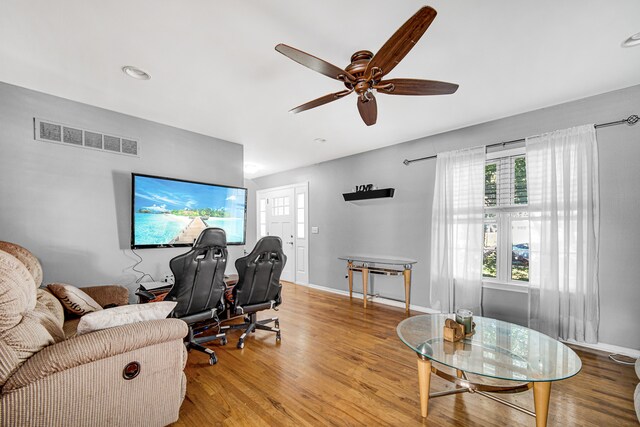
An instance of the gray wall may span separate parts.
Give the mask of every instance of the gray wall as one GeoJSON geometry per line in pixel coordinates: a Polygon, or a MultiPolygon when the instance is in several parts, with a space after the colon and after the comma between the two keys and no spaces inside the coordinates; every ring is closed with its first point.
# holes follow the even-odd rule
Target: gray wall
{"type": "MultiPolygon", "coordinates": [[[[12,241],[28,248],[41,260],[44,270],[45,282],[62,281],[80,286],[98,283],[122,283],[133,289],[136,276],[129,268],[137,261],[129,249],[130,231],[131,172],[141,173],[238,186],[243,186],[243,146],[236,144],[10,85],[0,82],[0,240],[12,241]],[[113,134],[140,138],[142,156],[136,158],[33,140],[33,117],[41,118],[113,134]]],[[[137,267],[158,279],[169,273],[168,260],[184,250],[178,249],[150,249],[137,251],[145,260],[137,267]]],[[[242,255],[242,248],[231,247],[230,258],[242,255]]],[[[227,265],[233,270],[233,258],[227,265]]]]}
{"type": "MultiPolygon", "coordinates": [[[[432,202],[435,173],[435,160],[420,162],[407,167],[402,164],[402,159],[420,157],[450,150],[504,141],[587,123],[601,123],[625,118],[631,114],[640,114],[640,85],[629,88],[465,128],[315,165],[255,179],[259,190],[308,180],[310,188],[310,226],[320,226],[320,234],[310,234],[310,280],[313,284],[346,290],[345,264],[337,259],[338,255],[351,252],[384,256],[408,257],[417,259],[412,285],[412,303],[424,306],[429,305],[430,234],[432,202]],[[356,185],[372,182],[379,187],[392,187],[396,189],[395,198],[357,203],[344,202],[341,195],[356,185]]],[[[625,125],[598,130],[600,169],[601,212],[600,272],[601,342],[632,348],[640,348],[640,335],[636,331],[640,299],[640,224],[637,219],[640,206],[640,169],[637,165],[640,154],[640,125],[629,127],[625,125]]],[[[526,324],[526,294],[492,290],[485,293],[485,314],[526,324]]],[[[374,291],[392,298],[403,299],[401,279],[374,277],[374,291]]],[[[349,142],[329,141],[327,145],[349,142]]]]}
{"type": "Polygon", "coordinates": [[[250,252],[255,245],[257,240],[257,218],[256,197],[257,185],[253,180],[245,179],[244,182],[244,187],[248,189],[247,217],[246,246],[247,253],[250,252]]]}

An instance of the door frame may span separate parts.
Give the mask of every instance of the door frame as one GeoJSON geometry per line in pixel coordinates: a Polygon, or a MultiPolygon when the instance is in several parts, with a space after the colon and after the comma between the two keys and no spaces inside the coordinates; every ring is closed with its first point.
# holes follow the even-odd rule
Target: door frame
{"type": "Polygon", "coordinates": [[[256,201],[255,205],[256,213],[256,237],[258,241],[260,237],[260,198],[266,193],[273,191],[289,189],[293,189],[294,199],[292,204],[294,221],[293,226],[294,236],[294,248],[293,253],[294,259],[288,262],[294,262],[294,271],[295,283],[306,285],[310,284],[309,275],[309,249],[310,245],[309,206],[309,181],[305,181],[296,183],[280,186],[261,189],[256,191],[256,201]],[[304,239],[299,239],[297,231],[298,219],[298,194],[304,194],[304,239]],[[301,275],[297,267],[301,261],[305,267],[306,275],[301,275]],[[303,259],[298,260],[298,247],[305,247],[303,259]]]}

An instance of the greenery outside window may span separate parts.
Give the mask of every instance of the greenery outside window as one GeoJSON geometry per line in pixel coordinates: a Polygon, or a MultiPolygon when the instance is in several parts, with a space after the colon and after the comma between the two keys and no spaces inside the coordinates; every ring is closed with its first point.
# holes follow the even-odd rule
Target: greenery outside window
{"type": "Polygon", "coordinates": [[[524,147],[511,150],[488,154],[485,170],[485,209],[483,263],[483,278],[505,283],[510,282],[529,282],[529,223],[527,207],[526,159],[524,147]]]}

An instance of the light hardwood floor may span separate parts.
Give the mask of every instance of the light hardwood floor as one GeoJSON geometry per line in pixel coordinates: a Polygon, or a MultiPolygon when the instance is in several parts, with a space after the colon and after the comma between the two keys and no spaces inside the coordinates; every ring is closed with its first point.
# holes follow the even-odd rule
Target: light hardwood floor
{"type": "MultiPolygon", "coordinates": [[[[218,354],[219,364],[210,367],[206,355],[191,351],[185,372],[188,379],[187,394],[180,413],[180,420],[173,426],[330,425],[402,426],[419,425],[444,426],[534,426],[534,418],[478,395],[455,395],[429,400],[429,418],[423,420],[420,415],[416,356],[397,337],[395,327],[405,316],[404,309],[371,303],[366,311],[359,300],[285,283],[280,311],[260,312],[259,319],[273,314],[280,317],[282,341],[276,345],[275,334],[260,330],[248,338],[244,350],[235,347],[240,331],[231,331],[227,346],[210,345],[218,354]]],[[[632,368],[610,362],[605,353],[574,348],[583,361],[583,369],[576,377],[552,384],[548,426],[610,426],[637,425],[632,396],[637,379],[632,368]]],[[[532,391],[505,397],[522,406],[533,409],[532,391]]],[[[433,375],[430,390],[437,391],[452,387],[449,383],[433,375]]]]}

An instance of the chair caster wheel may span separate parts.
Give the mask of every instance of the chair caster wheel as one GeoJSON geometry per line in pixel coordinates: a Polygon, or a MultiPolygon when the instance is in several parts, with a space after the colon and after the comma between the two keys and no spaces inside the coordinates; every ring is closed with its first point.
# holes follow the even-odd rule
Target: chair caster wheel
{"type": "Polygon", "coordinates": [[[279,328],[280,327],[279,320],[276,320],[274,324],[275,328],[279,328]]]}
{"type": "Polygon", "coordinates": [[[240,340],[237,345],[238,350],[239,349],[243,349],[244,347],[244,341],[242,340],[240,340]]]}
{"type": "Polygon", "coordinates": [[[280,342],[281,340],[281,334],[279,331],[276,335],[276,342],[280,342]]]}
{"type": "Polygon", "coordinates": [[[214,354],[213,353],[210,357],[209,362],[210,365],[214,365],[217,364],[218,360],[216,355],[214,354]]]}
{"type": "Polygon", "coordinates": [[[228,342],[227,338],[225,337],[221,338],[221,341],[220,341],[223,346],[227,344],[228,342]]]}

